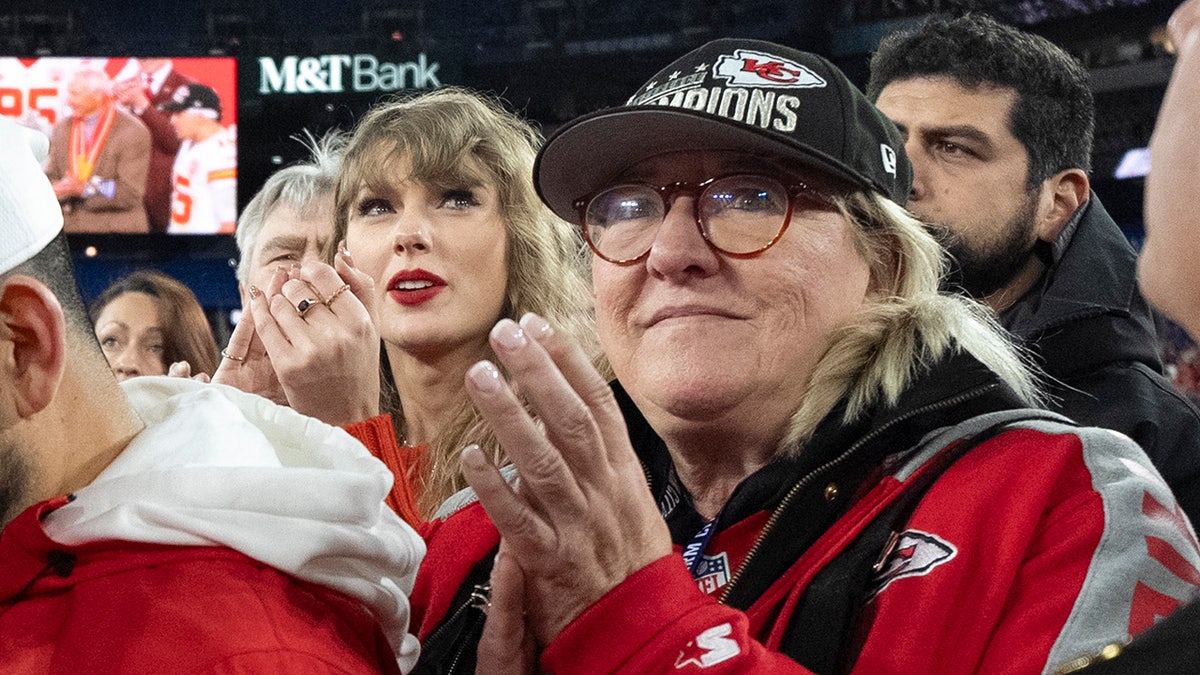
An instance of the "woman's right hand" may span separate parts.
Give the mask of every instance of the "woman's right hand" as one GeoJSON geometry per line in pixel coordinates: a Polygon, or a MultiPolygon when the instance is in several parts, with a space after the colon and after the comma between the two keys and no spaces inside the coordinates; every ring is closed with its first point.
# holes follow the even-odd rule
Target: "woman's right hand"
{"type": "Polygon", "coordinates": [[[294,409],[333,425],[343,426],[379,415],[379,369],[380,339],[374,324],[371,305],[374,285],[372,279],[355,268],[348,254],[343,251],[337,254],[334,267],[312,260],[289,272],[277,271],[264,295],[253,300],[255,328],[265,347],[288,402],[294,409]],[[302,300],[308,307],[301,313],[302,300]]]}
{"type": "Polygon", "coordinates": [[[511,379],[506,380],[493,363],[481,362],[469,369],[465,381],[468,394],[521,478],[514,490],[476,444],[461,451],[462,472],[498,530],[510,561],[498,561],[494,578],[509,594],[492,603],[501,610],[487,642],[481,642],[481,656],[495,656],[494,635],[504,629],[526,644],[526,632],[537,644],[548,645],[564,627],[632,574],[673,551],[670,534],[651,493],[612,390],[581,347],[555,331],[543,318],[527,313],[518,325],[504,318],[490,332],[491,345],[511,379]],[[503,611],[515,605],[524,607],[524,632],[514,611],[503,611]],[[536,421],[525,406],[524,399],[538,412],[536,421]],[[523,398],[516,395],[513,385],[519,385],[523,398]]]}

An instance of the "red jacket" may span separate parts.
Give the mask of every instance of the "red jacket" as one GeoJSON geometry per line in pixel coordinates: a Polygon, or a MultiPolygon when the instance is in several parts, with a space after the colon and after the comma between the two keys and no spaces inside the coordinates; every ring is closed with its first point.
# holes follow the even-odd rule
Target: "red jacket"
{"type": "MultiPolygon", "coordinates": [[[[835,662],[812,666],[821,672],[851,667],[854,673],[1027,673],[1053,669],[1141,631],[1193,594],[1200,583],[1200,547],[1170,492],[1141,451],[1126,438],[1108,431],[1040,420],[1022,423],[980,443],[936,478],[888,546],[869,552],[878,567],[845,640],[823,654],[835,662]]],[[[675,538],[676,551],[637,572],[582,613],[544,649],[541,665],[550,672],[813,672],[779,650],[829,631],[821,614],[812,612],[822,575],[852,549],[863,529],[932,469],[934,458],[1012,413],[970,414],[947,426],[939,416],[973,404],[941,408],[911,447],[900,445],[897,420],[911,421],[902,398],[899,410],[884,411],[861,431],[829,424],[804,450],[814,456],[771,465],[745,480],[726,507],[734,516],[723,520],[704,550],[704,564],[694,580],[678,552],[695,530],[681,537],[671,504],[688,502],[668,495],[661,456],[630,422],[633,436],[675,538]],[[881,468],[855,480],[853,458],[822,474],[827,461],[868,438],[879,446],[881,461],[863,459],[860,469],[881,468]],[[784,559],[781,573],[763,573],[761,561],[792,541],[806,541],[795,558],[784,559]],[[740,610],[717,601],[720,594],[733,601],[738,586],[755,588],[740,610]],[[781,504],[779,486],[801,490],[791,503],[781,504]],[[761,538],[755,561],[743,563],[749,549],[761,538]],[[763,534],[769,511],[778,514],[769,534],[763,534]]],[[[474,561],[486,556],[499,539],[477,502],[426,529],[428,551],[411,598],[414,624],[422,641],[439,625],[474,561]]],[[[971,382],[970,364],[957,363],[927,378],[915,410],[937,410],[941,400],[983,400],[992,384],[971,382]]]]}
{"type": "Polygon", "coordinates": [[[72,495],[32,506],[5,527],[0,536],[0,673],[396,673],[413,668],[420,648],[410,631],[407,596],[425,545],[383,502],[393,481],[390,472],[344,432],[237,389],[179,378],[141,377],[121,383],[125,396],[147,425],[95,479],[72,495]]]}
{"type": "Polygon", "coordinates": [[[0,541],[0,673],[125,674],[176,673],[400,673],[394,653],[375,621],[361,604],[324,587],[295,579],[231,549],[106,541],[71,547],[58,545],[44,535],[40,517],[68,502],[64,497],[32,506],[6,528],[0,541]]]}

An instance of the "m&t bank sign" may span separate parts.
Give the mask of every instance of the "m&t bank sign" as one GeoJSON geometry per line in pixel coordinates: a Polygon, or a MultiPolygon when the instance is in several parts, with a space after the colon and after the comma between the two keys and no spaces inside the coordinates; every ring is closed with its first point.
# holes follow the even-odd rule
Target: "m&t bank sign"
{"type": "Polygon", "coordinates": [[[368,54],[330,54],[310,57],[286,56],[279,60],[272,57],[258,58],[260,72],[258,94],[305,94],[355,92],[392,92],[411,89],[430,89],[442,86],[438,76],[439,62],[430,62],[422,51],[414,61],[392,63],[379,60],[376,56],[368,54]]]}

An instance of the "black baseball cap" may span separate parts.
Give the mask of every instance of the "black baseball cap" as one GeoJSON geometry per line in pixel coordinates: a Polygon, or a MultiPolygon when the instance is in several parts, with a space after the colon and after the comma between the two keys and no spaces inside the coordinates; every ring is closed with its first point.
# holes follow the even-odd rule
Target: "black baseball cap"
{"type": "Polygon", "coordinates": [[[882,195],[899,204],[907,204],[913,175],[899,130],[835,66],[823,57],[770,42],[745,39],[720,39],[705,44],[671,63],[642,86],[625,104],[578,117],[553,133],[538,154],[533,175],[539,196],[559,217],[578,223],[574,201],[597,192],[635,163],[664,153],[689,150],[725,150],[762,154],[817,170],[882,195]]]}
{"type": "Polygon", "coordinates": [[[160,109],[169,112],[196,111],[208,111],[216,114],[216,119],[220,118],[222,110],[219,97],[213,89],[201,84],[186,84],[180,86],[173,92],[171,100],[161,104],[160,109]]]}

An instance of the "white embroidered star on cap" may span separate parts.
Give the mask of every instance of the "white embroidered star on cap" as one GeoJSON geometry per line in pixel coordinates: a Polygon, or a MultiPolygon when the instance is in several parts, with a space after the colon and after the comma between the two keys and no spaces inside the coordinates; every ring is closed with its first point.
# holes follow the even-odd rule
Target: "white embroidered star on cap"
{"type": "Polygon", "coordinates": [[[62,213],[52,187],[34,153],[41,152],[44,158],[47,141],[39,132],[21,126],[10,119],[0,116],[0,274],[5,273],[39,253],[62,230],[63,220],[62,213]]]}

